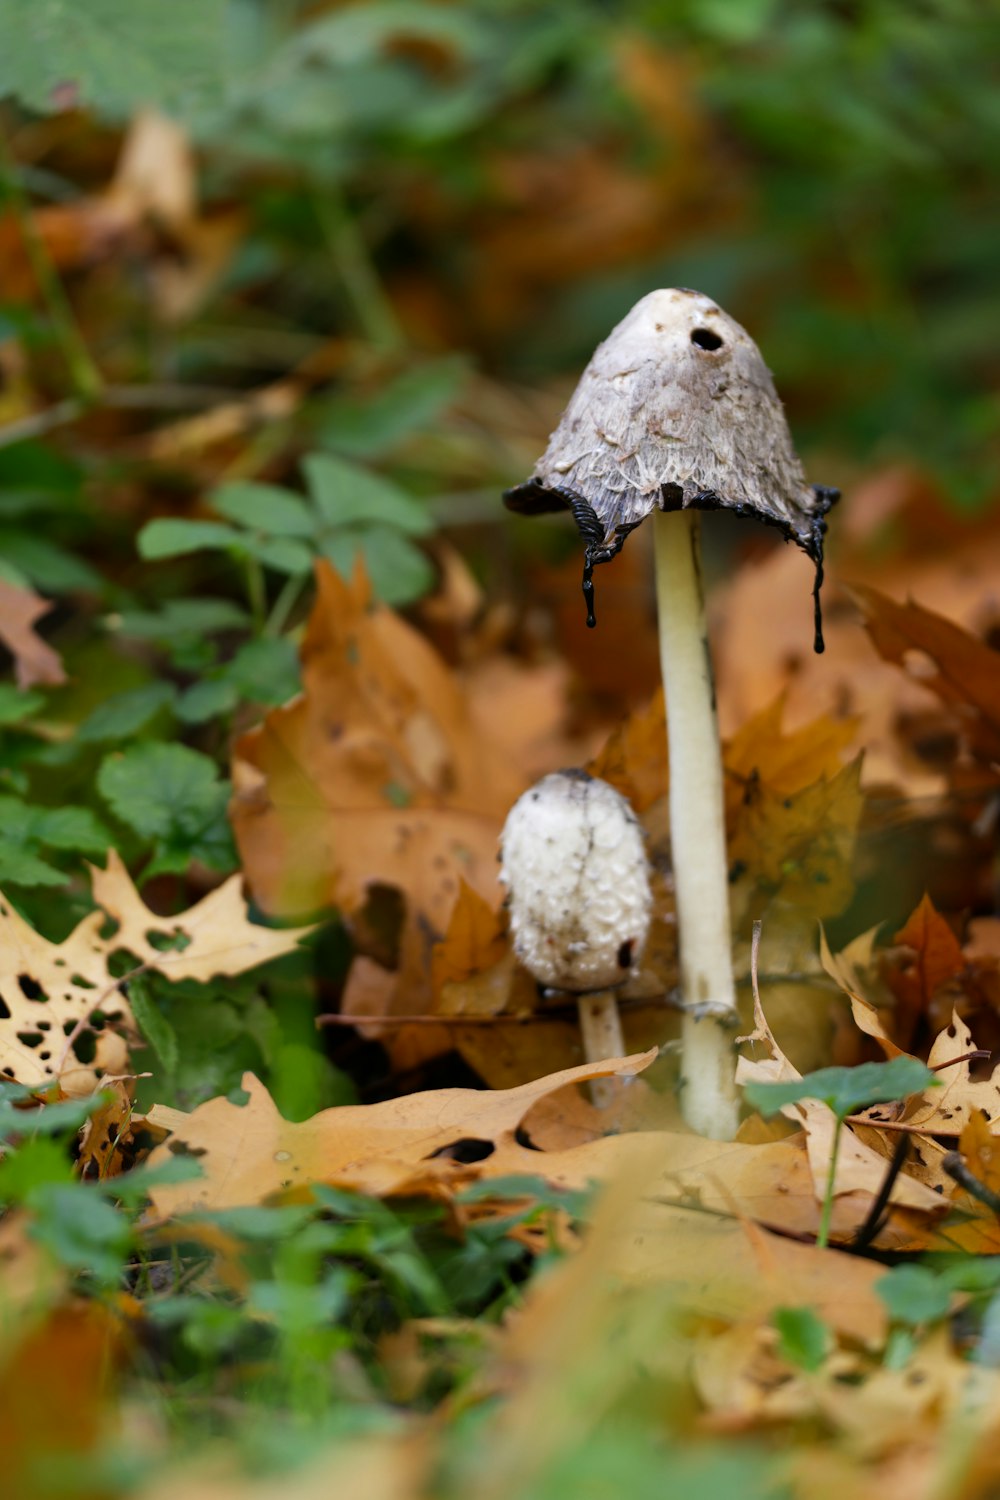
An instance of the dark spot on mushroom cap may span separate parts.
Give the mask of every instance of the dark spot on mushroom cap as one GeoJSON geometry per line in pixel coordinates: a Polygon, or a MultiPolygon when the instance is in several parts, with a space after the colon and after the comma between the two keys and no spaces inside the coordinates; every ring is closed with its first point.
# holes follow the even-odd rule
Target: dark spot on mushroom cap
{"type": "Polygon", "coordinates": [[[692,331],[690,337],[693,344],[705,351],[715,351],[722,347],[723,341],[721,337],[713,331],[706,328],[697,328],[692,331]]]}
{"type": "Polygon", "coordinates": [[[617,960],[618,966],[622,969],[626,969],[630,967],[632,963],[633,951],[633,940],[626,940],[620,945],[617,955],[617,960]]]}

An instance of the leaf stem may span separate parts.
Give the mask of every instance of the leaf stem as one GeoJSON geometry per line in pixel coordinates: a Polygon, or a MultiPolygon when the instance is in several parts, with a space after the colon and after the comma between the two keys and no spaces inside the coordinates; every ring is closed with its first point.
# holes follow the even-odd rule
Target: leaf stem
{"type": "Polygon", "coordinates": [[[74,392],[80,400],[89,404],[99,398],[104,388],[104,381],[90,354],[62,282],[40,235],[30,206],[26,199],[17,166],[4,131],[0,128],[0,167],[8,190],[10,206],[22,237],[26,252],[64,358],[74,392]]]}
{"type": "Polygon", "coordinates": [[[840,1139],[844,1121],[842,1117],[837,1116],[825,1188],[825,1193],[817,1239],[817,1248],[824,1248],[828,1246],[832,1214],[835,1181],[840,1139]]]}
{"type": "Polygon", "coordinates": [[[362,331],[369,342],[389,350],[398,350],[404,347],[405,339],[394,311],[375,269],[367,246],[355,220],[338,194],[331,188],[315,198],[316,213],[339,276],[352,305],[362,331]]]}

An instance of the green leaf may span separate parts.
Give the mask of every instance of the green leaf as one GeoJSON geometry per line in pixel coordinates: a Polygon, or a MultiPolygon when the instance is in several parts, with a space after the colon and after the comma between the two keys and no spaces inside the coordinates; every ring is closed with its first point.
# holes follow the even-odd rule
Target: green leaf
{"type": "Polygon", "coordinates": [[[317,530],[318,518],[304,499],[281,487],[247,482],[225,484],[208,497],[212,508],[240,526],[259,531],[269,536],[311,538],[317,530]]]}
{"type": "Polygon", "coordinates": [[[916,1327],[945,1318],[950,1310],[952,1293],[950,1286],[927,1267],[916,1265],[899,1265],[875,1282],[875,1289],[894,1321],[916,1327]]]}
{"type": "Polygon", "coordinates": [[[67,806],[59,808],[38,810],[37,835],[40,843],[50,848],[87,854],[103,855],[111,844],[111,835],[105,826],[89,808],[67,806]]]}
{"type": "Polygon", "coordinates": [[[246,554],[248,537],[237,529],[222,522],[168,518],[159,518],[150,522],[139,532],[137,543],[140,556],[147,560],[157,560],[210,550],[225,550],[246,554]]]}
{"type": "Polygon", "coordinates": [[[264,538],[248,532],[245,538],[245,549],[267,567],[290,576],[304,576],[312,570],[314,556],[309,547],[299,540],[289,537],[264,538]]]}
{"type": "Polygon", "coordinates": [[[0,530],[0,553],[6,562],[26,578],[32,587],[52,593],[60,593],[78,589],[99,592],[103,586],[103,580],[98,572],[69,551],[46,538],[20,529],[6,529],[0,530]]]}
{"type": "Polygon", "coordinates": [[[174,703],[177,695],[172,683],[158,681],[115,695],[99,705],[77,728],[76,739],[84,743],[125,740],[145,729],[165,707],[174,703]]]}
{"type": "Polygon", "coordinates": [[[231,788],[220,779],[213,760],[183,745],[154,743],[139,746],[104,759],[98,772],[97,788],[117,816],[144,839],[155,841],[153,862],[144,874],[184,871],[191,859],[199,859],[216,868],[227,868],[233,861],[233,845],[225,814],[231,788]]]}
{"type": "Polygon", "coordinates": [[[39,712],[45,705],[46,699],[42,693],[22,690],[10,683],[0,683],[0,727],[19,723],[39,712]]]}
{"type": "Polygon", "coordinates": [[[394,606],[407,604],[427,593],[434,583],[436,575],[432,564],[423,552],[397,531],[384,526],[347,529],[326,538],[322,545],[323,553],[345,577],[351,574],[357,554],[362,553],[376,597],[394,606]]]}
{"type": "Polygon", "coordinates": [[[834,1067],[818,1070],[793,1081],[778,1083],[748,1083],[743,1091],[748,1103],[766,1117],[776,1114],[786,1105],[809,1099],[819,1100],[828,1106],[840,1119],[876,1103],[897,1100],[930,1087],[940,1086],[940,1080],[924,1064],[913,1058],[899,1056],[886,1063],[866,1063],[856,1067],[834,1067]]]}
{"type": "Polygon", "coordinates": [[[410,432],[431,422],[454,397],[468,367],[463,359],[449,359],[406,371],[367,401],[350,396],[337,396],[327,407],[318,434],[321,442],[351,457],[382,456],[410,432]]]}
{"type": "Polygon", "coordinates": [[[71,1183],[73,1176],[70,1158],[66,1145],[49,1135],[38,1135],[14,1150],[9,1151],[0,1162],[0,1204],[25,1203],[35,1193],[52,1185],[71,1183]]]}
{"type": "Polygon", "coordinates": [[[69,876],[20,843],[12,843],[0,834],[0,887],[13,884],[27,887],[62,886],[68,882],[69,876]]]}
{"type": "Polygon", "coordinates": [[[29,1231],[34,1238],[43,1244],[64,1266],[88,1273],[103,1281],[115,1281],[120,1274],[131,1244],[131,1227],[124,1215],[107,1201],[96,1185],[74,1182],[64,1185],[49,1185],[29,1195],[27,1202],[34,1215],[29,1231]]]}
{"type": "Polygon", "coordinates": [[[302,465],[309,489],[326,522],[338,526],[381,523],[413,535],[426,535],[434,529],[434,522],[422,505],[388,479],[333,455],[310,454],[302,465]]]}
{"type": "Polygon", "coordinates": [[[231,712],[237,705],[240,695],[237,686],[227,677],[203,680],[183,692],[176,705],[176,714],[185,723],[203,723],[219,715],[231,712]]]}
{"type": "Polygon", "coordinates": [[[179,1042],[176,1031],[157,1004],[145,975],[136,975],[130,982],[128,988],[129,1003],[136,1022],[145,1038],[155,1050],[167,1073],[173,1075],[177,1070],[179,1058],[179,1042]]]}
{"type": "Polygon", "coordinates": [[[276,705],[285,702],[300,690],[301,683],[299,658],[293,642],[286,638],[263,637],[246,643],[236,653],[227,670],[226,676],[246,701],[270,705],[276,705]]]}
{"type": "Polygon", "coordinates": [[[224,0],[96,0],[0,0],[0,95],[13,94],[30,107],[42,111],[59,106],[69,90],[79,106],[119,117],[141,107],[176,108],[215,93],[221,86],[224,0]]]}
{"type": "Polygon", "coordinates": [[[228,630],[248,629],[251,620],[245,610],[228,600],[206,598],[172,599],[158,611],[123,611],[120,615],[108,617],[106,622],[110,628],[124,635],[165,644],[172,644],[178,636],[202,636],[228,630]]]}
{"type": "Polygon", "coordinates": [[[772,1322],[779,1335],[779,1346],[782,1356],[791,1363],[807,1371],[816,1370],[822,1365],[834,1347],[834,1340],[831,1331],[825,1322],[809,1307],[782,1307],[775,1310],[772,1316],[772,1322]]]}

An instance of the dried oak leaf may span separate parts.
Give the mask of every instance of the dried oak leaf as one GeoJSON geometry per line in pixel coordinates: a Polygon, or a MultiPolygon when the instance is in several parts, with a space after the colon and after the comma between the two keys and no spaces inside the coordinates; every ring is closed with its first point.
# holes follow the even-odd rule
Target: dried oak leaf
{"type": "Polygon", "coordinates": [[[955,710],[966,742],[979,759],[993,763],[1000,755],[1000,660],[996,651],[961,626],[911,601],[901,605],[873,588],[856,586],[849,591],[862,612],[864,624],[877,651],[885,659],[903,667],[922,685],[955,710]]]}
{"type": "Polygon", "coordinates": [[[972,1034],[964,1020],[955,1012],[950,1024],[936,1037],[927,1060],[928,1067],[937,1071],[942,1086],[928,1091],[917,1105],[906,1114],[906,1124],[936,1136],[959,1137],[975,1113],[980,1112],[1000,1134],[1000,1064],[995,1068],[988,1079],[972,1079],[969,1054],[976,1050],[972,1034]]]}
{"type": "Polygon", "coordinates": [[[145,906],[117,852],[110,850],[106,870],[91,868],[92,890],[97,907],[60,943],[51,943],[28,924],[7,900],[0,896],[0,999],[6,1012],[0,1019],[0,1076],[23,1084],[43,1086],[58,1078],[62,1091],[76,1096],[91,1093],[102,1073],[123,1074],[127,1067],[127,1038],[135,1033],[130,1008],[109,966],[112,955],[125,950],[141,965],[175,979],[208,980],[219,974],[238,974],[291,950],[308,929],[272,930],[249,923],[238,876],[234,876],[186,912],[163,918],[145,906]],[[105,1018],[92,1063],[83,1064],[77,1057],[70,1034],[97,1010],[105,1018]],[[115,925],[110,934],[105,932],[110,917],[115,925]]]}
{"type": "Polygon", "coordinates": [[[926,892],[918,905],[894,939],[894,943],[906,952],[886,956],[882,967],[883,977],[897,1000],[896,1034],[907,1041],[913,1034],[920,1017],[927,1016],[936,1028],[947,1023],[956,1000],[956,983],[969,966],[960,943],[947,920],[936,910],[926,892]]]}
{"type": "MultiPolygon", "coordinates": [[[[428,1194],[446,1197],[453,1188],[484,1177],[526,1172],[579,1186],[600,1173],[590,1167],[589,1146],[565,1153],[544,1153],[521,1146],[514,1136],[525,1115],[539,1099],[567,1085],[600,1077],[631,1077],[653,1062],[655,1051],[568,1069],[514,1089],[500,1091],[457,1089],[423,1092],[370,1105],[333,1107],[300,1124],[283,1120],[264,1086],[249,1072],[242,1081],[249,1100],[242,1108],[219,1096],[189,1114],[157,1104],[147,1116],[151,1124],[171,1132],[171,1139],[151,1153],[151,1166],[177,1152],[194,1152],[205,1174],[197,1182],[156,1187],[150,1193],[155,1214],[164,1215],[258,1203],[273,1193],[318,1182],[374,1194],[428,1194]],[[467,1165],[453,1155],[460,1143],[475,1142],[477,1159],[467,1165]],[[567,1157],[573,1170],[567,1178],[567,1157]]],[[[627,1137],[607,1137],[612,1146],[627,1137]]]]}
{"type": "MultiPolygon", "coordinates": [[[[863,1141],[846,1125],[841,1132],[833,1192],[835,1201],[844,1194],[859,1195],[856,1200],[863,1211],[853,1227],[857,1229],[883,1184],[892,1147],[887,1142],[882,1153],[863,1141]]],[[[782,1113],[802,1126],[806,1135],[806,1145],[815,1196],[820,1201],[824,1198],[834,1143],[836,1120],[832,1110],[818,1100],[804,1099],[783,1108],[782,1113]]],[[[802,1076],[790,1063],[772,1035],[759,1000],[755,995],[754,1008],[754,1032],[744,1040],[765,1046],[771,1056],[755,1058],[739,1057],[737,1064],[737,1083],[794,1081],[802,1076]]],[[[903,1171],[897,1179],[890,1198],[891,1205],[934,1216],[940,1215],[946,1206],[941,1197],[929,1187],[903,1171]]]]}
{"type": "MultiPolygon", "coordinates": [[[[395,886],[407,898],[398,965],[391,971],[370,960],[356,960],[343,1003],[345,1014],[370,1015],[425,1013],[429,1008],[432,948],[445,934],[462,879],[486,901],[497,900],[496,849],[503,817],[523,788],[521,773],[479,733],[456,677],[419,633],[386,607],[374,602],[361,562],[348,582],[323,561],[317,566],[317,597],[302,647],[304,693],[266,716],[262,725],[240,738],[235,749],[233,824],[247,878],[259,904],[270,913],[290,915],[334,904],[349,918],[361,910],[373,885],[395,886]]],[[[415,1047],[428,1045],[427,1027],[415,1047]]]]}
{"type": "Polygon", "coordinates": [[[34,628],[34,623],[54,607],[52,603],[29,590],[16,586],[0,578],[0,641],[13,656],[18,687],[26,689],[38,684],[55,686],[66,682],[66,674],[59,654],[40,637],[34,628]]]}

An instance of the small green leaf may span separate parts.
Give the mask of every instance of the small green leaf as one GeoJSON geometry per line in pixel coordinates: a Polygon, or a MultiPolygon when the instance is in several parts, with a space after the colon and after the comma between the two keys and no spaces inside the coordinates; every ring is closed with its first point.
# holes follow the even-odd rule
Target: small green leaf
{"type": "Polygon", "coordinates": [[[772,1322],[779,1335],[779,1346],[782,1356],[789,1362],[807,1371],[816,1370],[822,1365],[834,1347],[834,1339],[828,1325],[809,1307],[782,1307],[776,1309],[772,1316],[772,1322]]]}
{"type": "Polygon", "coordinates": [[[202,551],[222,549],[245,553],[247,537],[235,528],[220,522],[166,518],[160,518],[150,522],[139,532],[137,543],[140,555],[147,560],[160,560],[202,551]]]}
{"type": "Polygon", "coordinates": [[[322,546],[323,553],[343,576],[350,576],[358,552],[363,555],[376,597],[393,606],[407,604],[427,593],[435,581],[435,570],[427,557],[404,536],[388,527],[372,526],[345,529],[324,539],[322,546]]]}
{"type": "Polygon", "coordinates": [[[177,1070],[179,1059],[179,1041],[176,1031],[157,1004],[145,975],[139,974],[131,980],[128,987],[129,1003],[136,1022],[143,1035],[155,1050],[167,1073],[173,1075],[177,1070]]]}
{"type": "Polygon", "coordinates": [[[901,1099],[930,1087],[940,1086],[940,1080],[922,1063],[910,1057],[900,1056],[884,1063],[867,1063],[854,1067],[834,1067],[818,1070],[790,1082],[770,1083],[754,1082],[746,1085],[744,1091],[748,1103],[766,1117],[778,1113],[784,1106],[808,1099],[822,1101],[841,1119],[873,1104],[901,1099]]]}
{"type": "Polygon", "coordinates": [[[229,868],[235,855],[226,816],[230,785],[219,778],[213,760],[181,744],[145,744],[105,759],[98,772],[97,788],[117,816],[143,838],[155,841],[153,862],[145,872],[146,879],[155,873],[185,871],[191,859],[199,859],[215,868],[229,868]]]}
{"type": "Polygon", "coordinates": [[[39,842],[49,848],[100,856],[106,852],[111,842],[111,834],[91,810],[81,807],[65,806],[60,808],[39,810],[37,825],[39,842]]]}
{"type": "Polygon", "coordinates": [[[22,690],[9,683],[0,683],[0,727],[19,723],[32,716],[45,706],[46,699],[42,693],[22,690]]]}
{"type": "Polygon", "coordinates": [[[68,882],[70,877],[21,844],[11,842],[0,836],[0,887],[13,884],[27,887],[62,886],[68,882]]]}
{"type": "Polygon", "coordinates": [[[4,529],[0,530],[0,553],[6,562],[24,576],[32,587],[55,594],[76,590],[101,591],[104,582],[98,572],[66,549],[41,536],[19,529],[4,529]]]}
{"type": "Polygon", "coordinates": [[[875,1290],[887,1308],[893,1321],[914,1327],[937,1321],[947,1316],[951,1305],[951,1288],[928,1267],[917,1265],[899,1265],[875,1282],[875,1290]]]}
{"type": "Polygon", "coordinates": [[[273,536],[311,538],[317,530],[318,517],[303,498],[281,487],[249,482],[239,482],[223,485],[209,496],[209,503],[214,510],[239,526],[273,536]]]}
{"type": "Polygon", "coordinates": [[[299,691],[301,683],[299,658],[293,643],[286,638],[263,637],[246,643],[236,653],[227,670],[226,676],[246,701],[274,706],[285,702],[299,691]]]}
{"type": "Polygon", "coordinates": [[[247,532],[244,543],[247,551],[265,566],[289,576],[299,577],[308,574],[312,569],[314,558],[313,552],[302,541],[289,537],[266,538],[247,532]]]}
{"type": "Polygon", "coordinates": [[[71,1161],[65,1144],[49,1135],[36,1135],[14,1150],[8,1151],[0,1162],[0,1204],[25,1203],[35,1193],[53,1184],[71,1183],[73,1177],[71,1161]]]}
{"type": "Polygon", "coordinates": [[[101,703],[77,728],[76,739],[84,743],[96,743],[126,739],[144,730],[156,717],[161,710],[173,704],[177,695],[174,686],[167,682],[158,681],[115,695],[101,703]]]}
{"type": "Polygon", "coordinates": [[[423,506],[391,481],[366,469],[332,455],[310,454],[302,464],[309,489],[326,522],[338,526],[381,523],[412,535],[424,535],[434,530],[434,523],[423,506]]]}
{"type": "Polygon", "coordinates": [[[228,630],[248,629],[250,620],[245,610],[228,600],[204,598],[172,599],[158,611],[127,611],[106,618],[106,626],[120,634],[163,644],[172,644],[180,636],[202,636],[228,630]]]}
{"type": "Polygon", "coordinates": [[[237,686],[227,677],[204,680],[195,684],[182,694],[176,703],[176,713],[183,722],[199,724],[225,713],[231,712],[237,705],[240,695],[237,686]]]}
{"type": "Polygon", "coordinates": [[[467,369],[465,360],[447,359],[404,372],[375,395],[363,400],[350,396],[337,396],[327,406],[319,432],[321,442],[351,457],[366,457],[384,454],[411,432],[430,423],[453,398],[467,369]]]}

